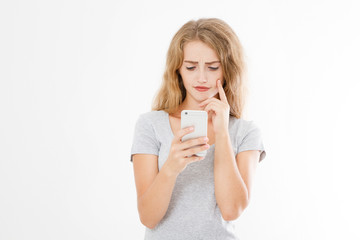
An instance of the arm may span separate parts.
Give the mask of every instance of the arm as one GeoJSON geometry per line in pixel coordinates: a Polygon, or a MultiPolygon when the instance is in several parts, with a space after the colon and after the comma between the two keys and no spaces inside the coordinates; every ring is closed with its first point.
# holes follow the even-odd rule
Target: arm
{"type": "Polygon", "coordinates": [[[219,99],[212,97],[202,102],[199,106],[205,106],[204,110],[211,113],[211,118],[213,123],[215,135],[214,177],[215,181],[215,197],[223,218],[228,221],[237,219],[249,203],[251,185],[255,172],[259,157],[259,151],[246,151],[238,153],[235,159],[228,131],[230,107],[220,80],[218,80],[217,85],[219,92],[219,99]]]}
{"type": "Polygon", "coordinates": [[[153,229],[164,216],[168,208],[174,186],[176,179],[176,175],[171,175],[163,168],[158,172],[158,156],[147,154],[135,154],[133,157],[134,174],[137,193],[138,211],[142,224],[151,229],[153,229]]]}
{"type": "Polygon", "coordinates": [[[215,195],[220,210],[225,221],[229,221],[237,219],[249,204],[250,196],[250,192],[258,161],[260,153],[256,150],[246,151],[238,153],[235,160],[235,158],[228,133],[227,131],[225,134],[216,136],[216,140],[214,162],[215,195]]]}
{"type": "Polygon", "coordinates": [[[185,157],[202,151],[208,149],[209,145],[205,143],[209,140],[202,137],[181,142],[181,138],[194,130],[190,128],[186,128],[178,131],[175,135],[173,139],[168,158],[160,170],[158,170],[158,159],[157,155],[145,154],[133,154],[134,173],[137,192],[138,210],[141,222],[146,226],[151,229],[155,227],[165,215],[169,205],[177,177],[186,167],[189,163],[202,160],[204,157],[191,156],[193,157],[185,157]],[[204,144],[200,146],[199,144],[204,144]]]}

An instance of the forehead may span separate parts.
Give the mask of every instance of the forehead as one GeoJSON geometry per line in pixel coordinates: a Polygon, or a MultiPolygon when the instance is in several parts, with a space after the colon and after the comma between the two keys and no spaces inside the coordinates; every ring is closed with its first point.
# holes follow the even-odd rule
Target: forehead
{"type": "Polygon", "coordinates": [[[195,41],[191,41],[185,44],[184,47],[184,60],[187,60],[200,62],[205,61],[203,62],[219,61],[219,59],[215,51],[209,46],[201,41],[197,40],[195,41]]]}

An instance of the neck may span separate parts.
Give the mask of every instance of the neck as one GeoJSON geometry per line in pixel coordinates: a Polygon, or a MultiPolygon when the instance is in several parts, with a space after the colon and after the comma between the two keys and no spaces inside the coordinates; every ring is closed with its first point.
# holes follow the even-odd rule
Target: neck
{"type": "Polygon", "coordinates": [[[192,102],[192,103],[188,101],[185,101],[179,106],[181,110],[204,110],[204,109],[203,105],[202,107],[199,106],[200,102],[192,102]]]}

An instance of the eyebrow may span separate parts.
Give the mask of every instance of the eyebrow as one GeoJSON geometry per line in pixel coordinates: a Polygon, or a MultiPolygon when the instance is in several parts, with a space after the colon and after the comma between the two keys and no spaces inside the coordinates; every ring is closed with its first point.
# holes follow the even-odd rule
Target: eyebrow
{"type": "MultiPolygon", "coordinates": [[[[183,61],[185,62],[194,64],[198,64],[199,63],[195,61],[185,60],[183,61]]],[[[205,62],[205,64],[211,64],[216,63],[220,63],[220,61],[213,61],[211,62],[205,62]]]]}

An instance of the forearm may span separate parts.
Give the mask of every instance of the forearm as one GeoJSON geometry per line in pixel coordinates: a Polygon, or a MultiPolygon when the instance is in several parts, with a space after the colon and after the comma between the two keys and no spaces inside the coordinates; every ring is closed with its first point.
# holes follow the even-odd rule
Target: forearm
{"type": "Polygon", "coordinates": [[[156,177],[154,181],[148,189],[138,200],[138,209],[140,217],[142,223],[149,228],[154,228],[160,221],[164,216],[168,208],[173,190],[176,180],[176,176],[168,174],[164,166],[159,172],[156,177]]]}
{"type": "Polygon", "coordinates": [[[228,133],[216,136],[214,163],[215,194],[217,203],[224,218],[225,219],[236,219],[239,215],[242,210],[247,206],[248,200],[248,193],[247,188],[243,179],[242,178],[237,166],[231,143],[228,133]]]}

